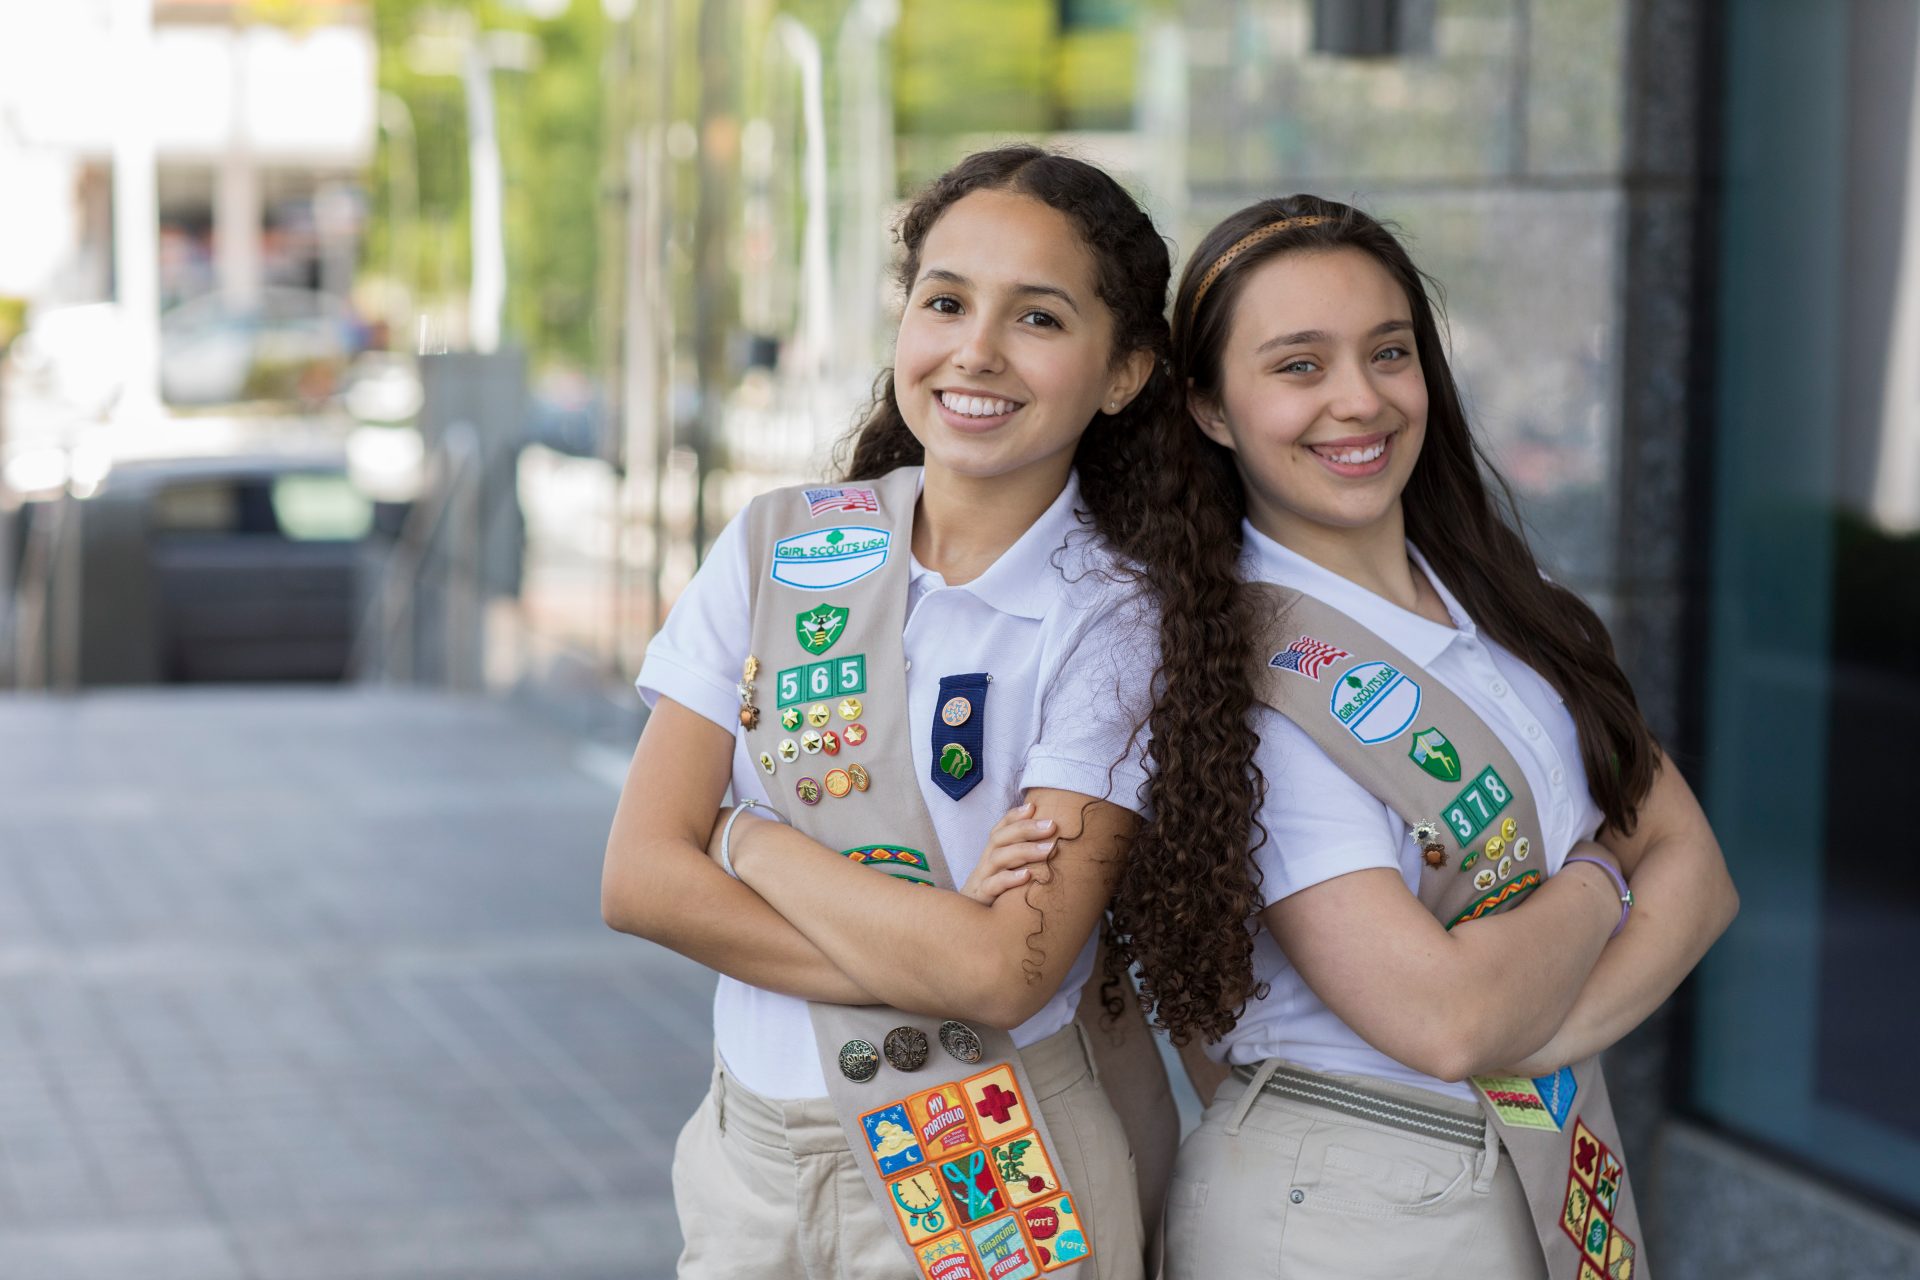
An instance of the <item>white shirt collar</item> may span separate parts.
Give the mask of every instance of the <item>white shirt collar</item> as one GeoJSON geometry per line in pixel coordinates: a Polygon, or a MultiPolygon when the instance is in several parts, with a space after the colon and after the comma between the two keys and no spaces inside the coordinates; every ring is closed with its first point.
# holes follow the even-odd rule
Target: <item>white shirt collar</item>
{"type": "Polygon", "coordinates": [[[1405,609],[1271,539],[1248,522],[1243,522],[1244,548],[1241,567],[1249,576],[1297,589],[1342,612],[1404,652],[1413,662],[1426,667],[1458,637],[1476,635],[1474,623],[1417,548],[1408,541],[1408,554],[1427,577],[1453,621],[1453,627],[1443,626],[1405,609]]]}
{"type": "MultiPolygon", "coordinates": [[[[1060,565],[1056,565],[1056,553],[1078,529],[1086,539],[1095,536],[1090,526],[1083,526],[1076,513],[1080,495],[1077,473],[1071,472],[1060,494],[1027,530],[975,579],[954,589],[968,591],[1001,614],[1041,620],[1059,598],[1060,565]]],[[[946,585],[939,575],[915,559],[910,561],[911,581],[920,586],[924,577],[933,579],[923,589],[946,585]]]]}

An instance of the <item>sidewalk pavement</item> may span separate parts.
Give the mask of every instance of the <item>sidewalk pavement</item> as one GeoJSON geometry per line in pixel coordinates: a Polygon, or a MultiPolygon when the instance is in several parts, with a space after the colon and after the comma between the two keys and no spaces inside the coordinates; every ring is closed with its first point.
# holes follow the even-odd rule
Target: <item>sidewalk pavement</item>
{"type": "Polygon", "coordinates": [[[712,974],[676,956],[606,929],[598,917],[598,872],[623,760],[556,734],[498,703],[418,693],[328,690],[103,692],[74,699],[0,698],[0,1280],[654,1280],[670,1275],[678,1246],[668,1182],[673,1137],[704,1091],[709,1064],[712,974]]]}

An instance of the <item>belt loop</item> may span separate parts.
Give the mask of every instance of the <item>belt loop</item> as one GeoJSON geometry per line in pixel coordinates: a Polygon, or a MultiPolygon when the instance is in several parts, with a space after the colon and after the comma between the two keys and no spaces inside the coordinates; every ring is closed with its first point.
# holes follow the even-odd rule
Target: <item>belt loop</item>
{"type": "Polygon", "coordinates": [[[1250,1081],[1231,1112],[1226,1129],[1228,1136],[1237,1136],[1244,1120],[1263,1090],[1266,1084],[1280,1064],[1280,1059],[1269,1058],[1265,1060],[1254,1070],[1250,1081]]]}
{"type": "Polygon", "coordinates": [[[1500,1144],[1496,1123],[1490,1118],[1484,1118],[1485,1130],[1485,1148],[1477,1162],[1479,1166],[1473,1185],[1474,1192],[1484,1194],[1489,1191],[1498,1168],[1500,1144]]]}
{"type": "Polygon", "coordinates": [[[716,1051],[716,1060],[711,1087],[714,1103],[715,1117],[718,1130],[724,1136],[726,1132],[725,1104],[727,1076],[716,1051]]]}
{"type": "Polygon", "coordinates": [[[1089,1033],[1083,1021],[1077,1016],[1071,1024],[1077,1034],[1087,1068],[1095,1084],[1102,1085],[1098,1063],[1090,1039],[1089,1033]]]}

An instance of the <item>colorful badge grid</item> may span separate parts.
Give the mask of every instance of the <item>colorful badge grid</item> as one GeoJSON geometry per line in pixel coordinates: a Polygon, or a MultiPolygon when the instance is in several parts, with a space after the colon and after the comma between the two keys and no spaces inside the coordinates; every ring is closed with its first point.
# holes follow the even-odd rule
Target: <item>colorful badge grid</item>
{"type": "Polygon", "coordinates": [[[942,1084],[861,1115],[860,1123],[903,1233],[927,1280],[1023,1280],[1090,1258],[1091,1247],[1070,1196],[1064,1192],[1010,1067],[1001,1065],[961,1081],[942,1084]]]}
{"type": "Polygon", "coordinates": [[[1569,1280],[1631,1280],[1635,1270],[1636,1243],[1614,1225],[1613,1218],[1625,1176],[1621,1161],[1576,1118],[1572,1146],[1568,1189],[1561,1219],[1561,1226],[1582,1253],[1577,1275],[1569,1280]]]}
{"type": "MultiPolygon", "coordinates": [[[[1532,838],[1521,834],[1513,817],[1499,817],[1512,800],[1512,792],[1491,765],[1474,778],[1443,811],[1444,825],[1463,851],[1458,870],[1471,876],[1474,889],[1481,894],[1445,926],[1449,929],[1513,903],[1544,882],[1540,868],[1524,866],[1533,852],[1532,838]],[[1484,844],[1475,844],[1484,835],[1484,844]]],[[[1440,840],[1443,822],[1431,819],[1416,820],[1408,834],[1421,850],[1425,864],[1434,870],[1446,867],[1448,860],[1445,846],[1440,840]]],[[[1452,745],[1435,730],[1427,730],[1450,751],[1452,745]]],[[[1429,746],[1429,759],[1438,759],[1438,752],[1429,746]]],[[[1450,768],[1458,773],[1458,759],[1454,755],[1450,768]]]]}

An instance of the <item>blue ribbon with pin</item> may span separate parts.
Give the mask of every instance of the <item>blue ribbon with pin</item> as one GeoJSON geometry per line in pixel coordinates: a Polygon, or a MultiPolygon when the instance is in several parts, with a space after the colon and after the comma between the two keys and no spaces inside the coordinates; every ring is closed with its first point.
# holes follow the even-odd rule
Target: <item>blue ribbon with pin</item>
{"type": "Polygon", "coordinates": [[[984,712],[991,675],[983,672],[942,677],[932,723],[932,781],[953,800],[960,800],[979,783],[983,775],[984,712]]]}

